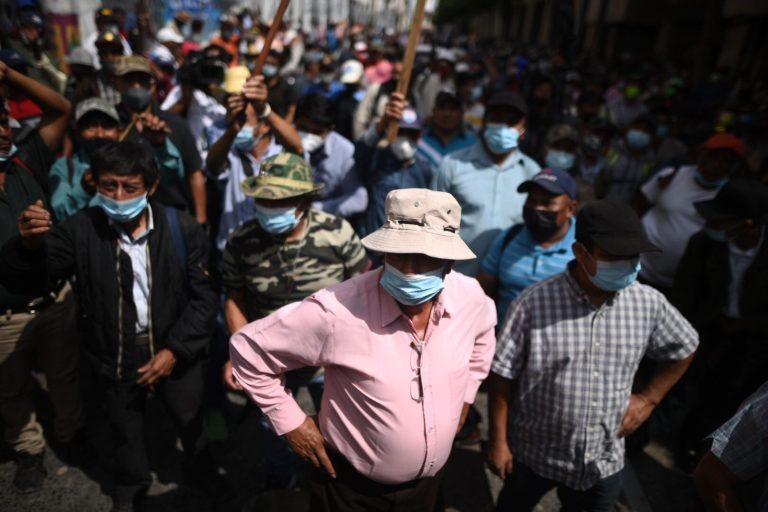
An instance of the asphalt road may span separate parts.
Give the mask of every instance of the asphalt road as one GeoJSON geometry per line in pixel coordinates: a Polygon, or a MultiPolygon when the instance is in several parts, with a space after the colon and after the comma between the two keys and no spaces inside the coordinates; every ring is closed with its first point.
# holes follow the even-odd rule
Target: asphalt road
{"type": "MultiPolygon", "coordinates": [[[[227,441],[214,444],[214,449],[227,472],[234,491],[226,502],[216,503],[198,489],[189,488],[179,483],[181,455],[173,428],[158,400],[150,401],[149,420],[147,424],[149,453],[156,480],[151,489],[147,507],[153,512],[259,511],[302,512],[308,510],[308,494],[303,490],[263,492],[263,475],[257,411],[243,414],[241,407],[233,407],[229,414],[230,427],[227,441]]],[[[109,472],[102,468],[109,465],[108,457],[103,457],[101,464],[85,473],[80,469],[64,465],[53,450],[46,451],[47,478],[43,491],[29,497],[14,493],[11,484],[16,466],[6,453],[0,460],[0,511],[5,512],[95,512],[108,511],[111,505],[109,472]]],[[[630,473],[618,510],[681,512],[693,510],[694,496],[689,477],[674,469],[662,448],[652,447],[631,460],[630,473]]],[[[501,487],[501,481],[485,469],[479,446],[454,449],[446,470],[444,497],[447,511],[486,512],[493,510],[493,501],[501,487]]],[[[105,426],[96,424],[89,426],[89,433],[94,444],[105,447],[107,440],[105,426]]],[[[559,507],[555,493],[549,493],[538,506],[537,512],[557,511],[559,507]]],[[[307,395],[300,392],[299,399],[304,407],[311,409],[307,395]]],[[[480,393],[477,404],[481,411],[485,410],[486,396],[480,393]]],[[[41,413],[44,425],[49,414],[43,405],[41,413]]],[[[481,425],[482,438],[486,438],[486,425],[485,421],[481,425]]],[[[305,481],[306,474],[299,481],[305,481]]]]}

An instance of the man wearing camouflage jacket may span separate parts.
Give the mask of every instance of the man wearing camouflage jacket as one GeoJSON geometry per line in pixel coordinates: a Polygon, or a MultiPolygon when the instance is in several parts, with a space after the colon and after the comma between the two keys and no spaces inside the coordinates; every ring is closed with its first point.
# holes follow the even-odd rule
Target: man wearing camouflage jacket
{"type": "MultiPolygon", "coordinates": [[[[255,200],[255,218],[239,227],[229,238],[223,256],[222,280],[227,292],[225,307],[226,322],[230,333],[235,333],[246,324],[267,316],[283,306],[301,300],[322,289],[345,280],[366,270],[369,260],[358,237],[346,220],[313,208],[311,204],[324,185],[314,183],[311,166],[300,157],[289,153],[281,153],[265,159],[257,176],[246,178],[241,185],[243,192],[255,200]]],[[[267,487],[290,487],[294,479],[292,459],[284,441],[272,434],[273,438],[267,447],[267,487]]],[[[322,369],[307,368],[288,373],[285,385],[295,393],[301,385],[307,386],[317,409],[322,393],[323,380],[322,369]]],[[[232,376],[231,363],[226,363],[223,377],[230,388],[242,389],[232,376]]]]}

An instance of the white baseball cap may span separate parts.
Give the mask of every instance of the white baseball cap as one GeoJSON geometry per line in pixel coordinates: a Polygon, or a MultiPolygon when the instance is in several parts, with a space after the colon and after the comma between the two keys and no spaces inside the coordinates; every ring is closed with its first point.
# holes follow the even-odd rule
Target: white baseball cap
{"type": "Polygon", "coordinates": [[[356,60],[352,59],[344,62],[341,67],[341,73],[340,82],[343,84],[352,84],[357,83],[362,79],[364,72],[363,64],[356,60]]]}

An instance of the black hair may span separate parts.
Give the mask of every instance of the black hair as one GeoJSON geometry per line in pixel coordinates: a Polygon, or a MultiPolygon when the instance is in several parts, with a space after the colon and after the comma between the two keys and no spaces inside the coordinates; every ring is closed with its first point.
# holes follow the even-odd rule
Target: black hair
{"type": "Polygon", "coordinates": [[[95,151],[91,159],[91,169],[96,180],[101,173],[110,172],[120,175],[127,175],[142,174],[146,188],[150,188],[159,178],[159,173],[155,161],[154,153],[148,143],[128,140],[123,142],[114,142],[95,151]]]}
{"type": "Polygon", "coordinates": [[[334,119],[332,103],[321,93],[313,93],[302,98],[297,106],[296,114],[296,118],[305,118],[315,122],[329,126],[333,124],[334,119]]]}

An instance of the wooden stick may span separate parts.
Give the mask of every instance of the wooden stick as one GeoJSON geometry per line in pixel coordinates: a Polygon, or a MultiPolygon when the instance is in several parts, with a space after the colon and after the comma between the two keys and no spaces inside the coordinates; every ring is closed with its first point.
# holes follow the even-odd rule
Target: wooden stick
{"type": "MultiPolygon", "coordinates": [[[[426,0],[417,0],[412,24],[407,45],[402,64],[403,70],[397,85],[396,91],[406,96],[409,86],[416,53],[416,49],[419,41],[424,19],[426,0]]],[[[387,139],[389,143],[393,142],[397,136],[398,128],[398,121],[392,120],[389,125],[387,133],[387,139]]]]}
{"type": "Polygon", "coordinates": [[[262,71],[262,68],[269,54],[271,47],[279,29],[280,29],[284,15],[288,7],[290,0],[281,0],[269,30],[265,39],[263,47],[258,57],[255,65],[252,71],[252,76],[260,75],[262,71]]]}

